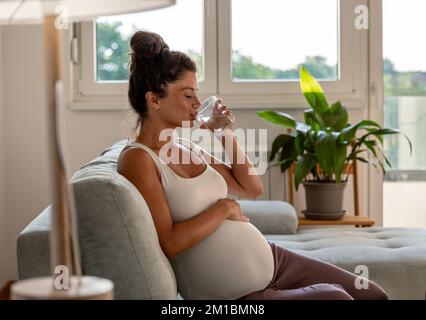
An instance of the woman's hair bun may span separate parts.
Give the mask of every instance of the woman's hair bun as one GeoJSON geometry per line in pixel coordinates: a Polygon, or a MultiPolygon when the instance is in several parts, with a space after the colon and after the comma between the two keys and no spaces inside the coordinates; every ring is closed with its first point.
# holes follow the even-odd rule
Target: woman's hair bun
{"type": "Polygon", "coordinates": [[[132,60],[136,61],[142,64],[156,57],[165,51],[168,51],[169,49],[168,45],[166,44],[161,36],[155,33],[151,32],[142,31],[138,31],[131,37],[130,44],[132,51],[132,60]]]}
{"type": "Polygon", "coordinates": [[[171,51],[161,36],[153,32],[137,31],[132,36],[130,40],[130,48],[131,60],[129,64],[129,75],[128,98],[131,106],[135,112],[139,115],[137,125],[138,127],[148,115],[148,102],[146,98],[146,93],[150,91],[154,93],[158,98],[164,98],[168,95],[167,85],[176,81],[182,77],[185,72],[191,72],[195,73],[197,69],[195,62],[185,53],[178,51],[171,51]]]}

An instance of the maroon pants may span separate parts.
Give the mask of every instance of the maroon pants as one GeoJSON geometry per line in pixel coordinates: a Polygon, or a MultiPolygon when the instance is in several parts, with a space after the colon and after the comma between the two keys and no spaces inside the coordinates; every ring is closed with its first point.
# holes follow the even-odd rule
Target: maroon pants
{"type": "Polygon", "coordinates": [[[368,281],[368,287],[364,284],[363,288],[356,288],[356,282],[358,276],[343,269],[322,261],[304,256],[278,246],[270,242],[274,258],[275,269],[272,281],[265,289],[254,292],[241,298],[244,300],[300,300],[304,299],[313,300],[341,300],[364,299],[388,299],[387,295],[383,289],[372,281],[368,281]]]}

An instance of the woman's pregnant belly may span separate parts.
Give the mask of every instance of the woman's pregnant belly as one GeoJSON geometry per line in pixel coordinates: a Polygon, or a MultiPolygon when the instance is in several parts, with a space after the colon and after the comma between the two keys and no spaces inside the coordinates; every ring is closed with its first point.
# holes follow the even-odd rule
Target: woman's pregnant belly
{"type": "Polygon", "coordinates": [[[266,287],[272,279],[274,270],[274,262],[271,247],[258,229],[250,223],[238,221],[225,220],[223,224],[212,234],[195,246],[177,255],[171,260],[177,279],[179,292],[184,299],[235,299],[266,287]]]}

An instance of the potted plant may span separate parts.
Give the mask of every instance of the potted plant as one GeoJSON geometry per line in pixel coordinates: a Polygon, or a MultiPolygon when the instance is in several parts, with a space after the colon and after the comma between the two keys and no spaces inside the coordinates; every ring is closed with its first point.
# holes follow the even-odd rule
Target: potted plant
{"type": "MultiPolygon", "coordinates": [[[[342,209],[343,199],[343,191],[347,184],[348,176],[344,174],[344,169],[352,162],[359,161],[370,164],[385,173],[385,169],[382,156],[387,165],[391,166],[383,151],[383,136],[400,133],[398,129],[384,128],[372,120],[363,120],[354,124],[350,124],[347,110],[340,101],[329,104],[320,85],[310,73],[302,66],[300,73],[300,82],[301,90],[310,107],[304,111],[304,123],[297,121],[288,114],[271,110],[257,111],[258,116],[267,121],[285,128],[284,133],[277,136],[273,141],[269,161],[278,160],[268,168],[279,165],[282,173],[295,163],[294,182],[297,191],[300,184],[304,184],[307,208],[305,214],[307,218],[325,219],[339,219],[345,214],[342,209]]],[[[404,135],[409,144],[411,153],[412,147],[410,140],[404,135]]]]}

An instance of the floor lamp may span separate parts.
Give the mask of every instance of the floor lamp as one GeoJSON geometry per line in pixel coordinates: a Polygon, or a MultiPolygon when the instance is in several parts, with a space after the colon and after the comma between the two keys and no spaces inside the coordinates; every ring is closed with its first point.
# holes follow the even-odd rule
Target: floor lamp
{"type": "Polygon", "coordinates": [[[110,280],[97,277],[82,275],[76,225],[76,215],[74,211],[74,200],[68,185],[62,153],[59,133],[58,114],[61,98],[61,74],[59,42],[61,30],[69,27],[71,22],[88,20],[104,16],[139,12],[161,8],[175,4],[175,0],[27,0],[0,0],[0,25],[37,24],[43,24],[47,87],[48,118],[49,156],[51,172],[52,215],[50,241],[50,249],[52,276],[48,277],[32,278],[16,282],[11,288],[11,299],[113,299],[113,284],[110,280]]]}

